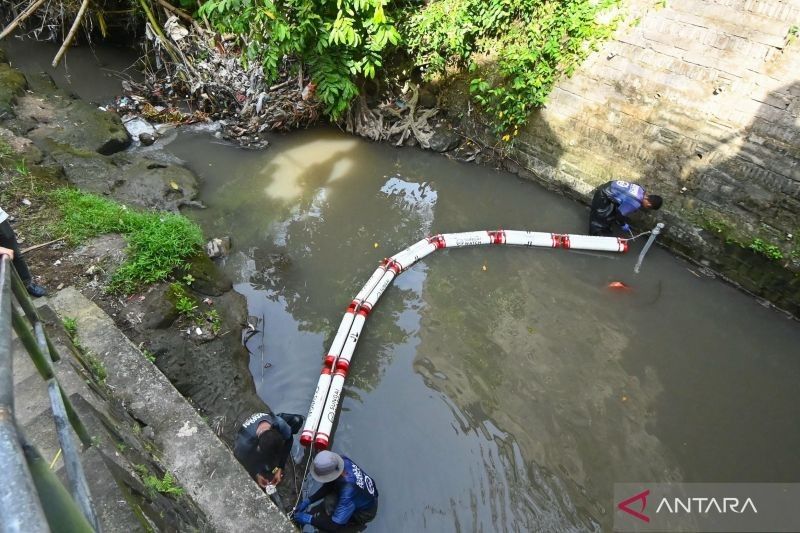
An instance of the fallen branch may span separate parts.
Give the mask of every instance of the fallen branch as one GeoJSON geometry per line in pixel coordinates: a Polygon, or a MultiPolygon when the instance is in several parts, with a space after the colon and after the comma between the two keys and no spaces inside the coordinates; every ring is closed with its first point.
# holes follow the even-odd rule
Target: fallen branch
{"type": "Polygon", "coordinates": [[[31,15],[43,4],[45,0],[37,0],[30,6],[26,9],[9,24],[0,34],[0,39],[2,39],[12,32],[17,26],[31,15]]]}
{"type": "Polygon", "coordinates": [[[269,87],[269,91],[274,91],[285,87],[289,85],[293,80],[290,79],[283,82],[269,87]]]}
{"type": "Polygon", "coordinates": [[[72,26],[51,64],[52,67],[56,67],[72,41],[81,23],[82,19],[89,4],[89,0],[83,0],[72,26]]]}
{"type": "Polygon", "coordinates": [[[19,251],[24,254],[44,247],[61,241],[65,240],[65,237],[61,237],[56,239],[43,243],[25,248],[19,251]]]}

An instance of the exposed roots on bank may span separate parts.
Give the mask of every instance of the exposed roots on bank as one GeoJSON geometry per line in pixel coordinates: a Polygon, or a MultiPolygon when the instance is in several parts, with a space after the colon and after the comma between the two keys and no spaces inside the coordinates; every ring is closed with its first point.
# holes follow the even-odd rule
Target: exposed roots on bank
{"type": "Polygon", "coordinates": [[[347,131],[375,141],[390,141],[397,145],[412,145],[417,144],[424,148],[430,148],[430,141],[434,134],[433,127],[430,121],[438,112],[437,108],[429,109],[418,108],[419,92],[416,85],[406,84],[400,97],[391,100],[375,109],[369,107],[364,96],[359,97],[350,107],[345,122],[347,131]]]}

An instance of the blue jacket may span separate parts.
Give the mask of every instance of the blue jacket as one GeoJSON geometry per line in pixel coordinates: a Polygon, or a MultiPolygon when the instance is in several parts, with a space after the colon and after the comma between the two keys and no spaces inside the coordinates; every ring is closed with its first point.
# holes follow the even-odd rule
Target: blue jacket
{"type": "Polygon", "coordinates": [[[337,531],[349,523],[356,512],[371,509],[377,505],[378,491],[372,478],[362,469],[347,457],[343,456],[344,464],[343,475],[325,484],[313,495],[309,499],[312,503],[321,499],[327,495],[334,492],[338,494],[338,500],[332,515],[323,514],[315,516],[311,523],[315,527],[327,531],[337,531]]]}
{"type": "Polygon", "coordinates": [[[344,465],[344,475],[331,482],[337,485],[339,496],[338,504],[332,516],[333,522],[344,525],[349,521],[355,512],[373,507],[377,502],[378,492],[373,480],[370,476],[351,460],[343,455],[344,465]]]}
{"type": "Polygon", "coordinates": [[[610,200],[615,203],[620,214],[626,217],[641,208],[645,193],[644,189],[639,185],[625,181],[619,180],[609,182],[602,190],[610,200]]]}

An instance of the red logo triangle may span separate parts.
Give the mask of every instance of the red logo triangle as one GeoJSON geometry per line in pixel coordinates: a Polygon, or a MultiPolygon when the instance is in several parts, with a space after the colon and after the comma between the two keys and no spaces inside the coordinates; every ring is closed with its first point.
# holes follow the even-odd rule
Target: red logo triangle
{"type": "Polygon", "coordinates": [[[650,519],[647,515],[643,514],[647,504],[647,497],[650,493],[649,489],[641,492],[629,498],[618,503],[618,508],[623,511],[646,523],[649,523],[650,519]],[[637,501],[641,501],[641,509],[638,510],[632,509],[628,506],[637,501]]]}

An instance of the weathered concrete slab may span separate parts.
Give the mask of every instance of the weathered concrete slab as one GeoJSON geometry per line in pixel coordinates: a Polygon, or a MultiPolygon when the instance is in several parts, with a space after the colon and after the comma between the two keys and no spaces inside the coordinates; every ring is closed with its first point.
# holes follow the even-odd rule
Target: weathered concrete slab
{"type": "Polygon", "coordinates": [[[296,530],[289,521],[256,486],[232,455],[191,406],[174,388],[155,366],[144,358],[135,347],[115,326],[112,320],[98,307],[73,288],[66,288],[50,298],[51,304],[59,315],[73,317],[77,320],[79,340],[85,348],[92,351],[104,364],[108,372],[107,385],[124,403],[133,416],[153,429],[155,434],[154,442],[162,452],[162,461],[205,513],[212,527],[218,531],[248,531],[288,532],[296,530]]]}
{"type": "Polygon", "coordinates": [[[81,459],[97,517],[101,527],[104,533],[126,533],[143,532],[147,530],[131,508],[125,496],[105,462],[103,455],[98,449],[93,446],[82,454],[81,459]]]}

